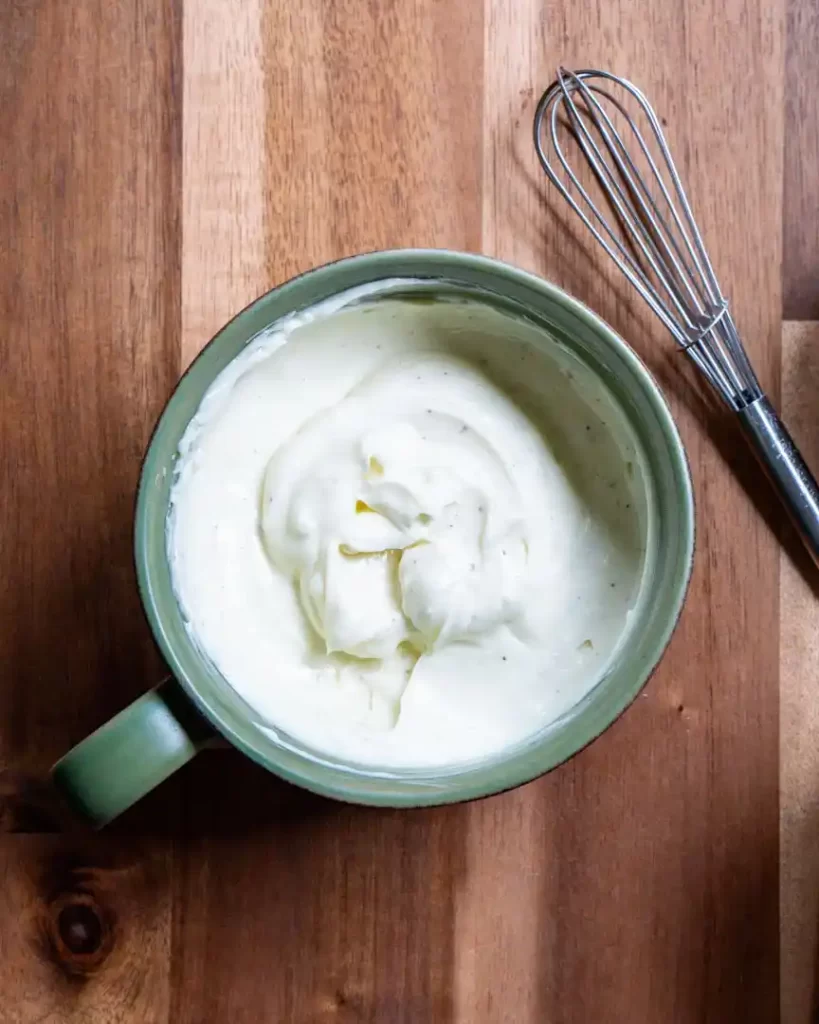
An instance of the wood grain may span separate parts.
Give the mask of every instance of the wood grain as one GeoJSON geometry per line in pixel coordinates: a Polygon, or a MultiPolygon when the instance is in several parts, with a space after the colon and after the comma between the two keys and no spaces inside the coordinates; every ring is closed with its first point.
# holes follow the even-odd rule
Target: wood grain
{"type": "MultiPolygon", "coordinates": [[[[132,568],[131,543],[134,489],[144,444],[179,370],[179,215],[178,28],[173,7],[144,0],[136,4],[45,0],[0,5],[0,140],[0,305],[3,327],[0,342],[0,654],[0,820],[4,828],[49,828],[56,824],[40,780],[53,760],[158,678],[161,668],[140,610],[132,568]]],[[[167,1020],[168,982],[170,844],[165,840],[88,840],[0,835],[0,1018],[6,1023],[167,1020]]]]}
{"type": "MultiPolygon", "coordinates": [[[[816,632],[817,594],[788,555],[783,552],[780,607],[781,749],[781,861],[780,894],[782,954],[782,1024],[811,1024],[819,1007],[819,861],[815,855],[819,844],[819,705],[816,700],[816,681],[819,670],[819,640],[816,632]]],[[[782,412],[809,465],[819,467],[819,423],[816,416],[816,395],[819,388],[819,323],[792,322],[783,324],[783,379],[782,412]]]]}
{"type": "MultiPolygon", "coordinates": [[[[530,120],[538,94],[558,63],[603,65],[630,76],[651,94],[667,123],[699,220],[763,381],[776,397],[779,386],[783,133],[787,138],[786,246],[799,225],[809,225],[811,129],[784,95],[786,0],[570,3],[567,0],[17,0],[0,8],[0,827],[44,831],[62,825],[40,780],[50,761],[158,677],[130,566],[131,506],[139,459],[153,421],[178,375],[222,321],[287,275],[356,250],[406,244],[482,250],[530,268],[567,287],[608,319],[637,347],[668,392],[690,454],[699,499],[697,569],[684,617],[662,667],[630,712],[586,752],[546,778],[508,794],[462,807],[395,814],[332,804],[284,785],[231,750],[201,758],[102,837],[61,834],[0,837],[0,1019],[19,1024],[567,1024],[588,1021],[771,1022],[777,1015],[778,543],[781,519],[731,427],[701,399],[693,376],[555,203],[530,152],[530,120]]],[[[809,65],[810,0],[790,0],[788,76],[809,65]]],[[[805,295],[796,271],[811,262],[808,227],[799,228],[802,257],[785,259],[785,296],[805,295]]],[[[811,90],[798,85],[800,111],[813,111],[811,90]]]]}
{"type": "Polygon", "coordinates": [[[185,822],[187,837],[177,871],[172,1021],[301,1022],[333,1023],[454,1021],[455,900],[468,881],[461,853],[464,829],[462,809],[410,813],[369,811],[308,797],[270,779],[262,770],[228,754],[214,756],[199,780],[210,782],[217,794],[208,807],[194,805],[185,822]]]}
{"type": "Polygon", "coordinates": [[[0,81],[3,152],[0,217],[0,293],[3,313],[2,388],[0,395],[0,478],[4,500],[0,509],[0,661],[6,682],[0,691],[0,761],[21,770],[43,770],[70,745],[144,689],[160,670],[140,609],[132,567],[132,505],[142,451],[178,372],[179,280],[178,124],[174,121],[175,21],[162,5],[87,3],[68,6],[55,2],[2,5],[0,31],[11,47],[0,81]]]}
{"type": "MultiPolygon", "coordinates": [[[[787,554],[782,560],[781,614],[781,854],[780,905],[782,948],[782,1024],[808,1024],[819,1011],[819,963],[817,939],[819,924],[819,872],[815,855],[819,830],[816,808],[817,744],[819,734],[814,693],[819,654],[814,637],[817,594],[787,554]]],[[[786,320],[805,321],[819,318],[819,149],[819,120],[816,115],[816,97],[819,90],[819,8],[813,0],[788,0],[785,96],[783,260],[783,315],[786,320]]],[[[810,465],[819,467],[819,446],[815,429],[816,387],[819,380],[817,361],[818,324],[794,322],[783,324],[783,412],[810,465]]]]}
{"type": "Polygon", "coordinates": [[[77,839],[23,835],[6,838],[0,845],[0,974],[3,1024],[87,1024],[93,1022],[156,1024],[169,1020],[170,973],[169,964],[171,914],[166,895],[169,866],[167,849],[153,841],[133,841],[125,845],[114,837],[77,839]]]}
{"type": "Polygon", "coordinates": [[[816,110],[816,97],[819,91],[819,6],[814,0],[787,0],[787,45],[785,71],[786,97],[784,192],[785,197],[783,271],[785,320],[819,320],[819,172],[819,121],[816,110]]]}
{"type": "Polygon", "coordinates": [[[264,6],[263,27],[267,97],[266,147],[267,169],[265,201],[269,272],[274,281],[339,256],[372,249],[424,245],[477,250],[481,237],[481,103],[483,64],[482,10],[476,4],[457,6],[432,0],[360,4],[347,0],[330,5],[312,0],[297,10],[270,1],[264,6]]]}
{"type": "Polygon", "coordinates": [[[182,362],[185,367],[222,325],[272,284],[266,269],[265,198],[264,194],[266,99],[263,68],[262,0],[245,0],[240,4],[227,4],[220,0],[199,0],[183,4],[183,65],[184,69],[182,163],[182,362]]]}

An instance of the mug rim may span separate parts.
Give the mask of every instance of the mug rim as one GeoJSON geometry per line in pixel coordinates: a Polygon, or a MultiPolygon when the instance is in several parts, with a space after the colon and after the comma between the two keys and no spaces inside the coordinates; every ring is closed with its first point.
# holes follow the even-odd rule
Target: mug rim
{"type": "MultiPolygon", "coordinates": [[[[631,705],[659,665],[679,621],[691,580],[695,545],[694,494],[686,450],[662,390],[643,361],[618,332],[584,304],[547,279],[491,257],[449,249],[425,248],[398,248],[361,253],[325,263],[294,276],[257,296],[218,330],[182,374],[164,406],[145,449],[137,487],[134,523],[134,557],[140,598],[151,632],[170,670],[196,708],[211,725],[245,755],[288,782],[330,798],[356,804],[395,807],[427,806],[462,802],[506,791],[527,783],[571,759],[608,729],[631,705]],[[157,443],[188,378],[229,329],[244,320],[249,320],[272,296],[309,281],[356,266],[386,264],[384,272],[372,277],[373,281],[398,276],[388,268],[391,263],[408,260],[471,268],[532,290],[560,306],[580,320],[613,349],[639,383],[656,416],[675,461],[675,480],[681,487],[678,496],[682,530],[680,539],[683,551],[671,589],[669,614],[655,641],[651,657],[628,687],[624,687],[611,713],[605,712],[604,720],[581,733],[580,741],[566,754],[529,766],[496,785],[479,784],[461,789],[436,788],[426,793],[417,789],[386,798],[363,789],[353,794],[339,786],[308,777],[265,756],[225,719],[215,701],[207,701],[181,661],[163,623],[163,614],[157,603],[145,523],[152,501],[148,484],[157,443]]],[[[438,266],[426,280],[445,280],[438,266]]],[[[249,331],[243,345],[248,344],[259,331],[249,331]]],[[[331,292],[337,295],[348,289],[343,285],[331,292]]],[[[371,777],[382,775],[375,766],[371,777]]]]}

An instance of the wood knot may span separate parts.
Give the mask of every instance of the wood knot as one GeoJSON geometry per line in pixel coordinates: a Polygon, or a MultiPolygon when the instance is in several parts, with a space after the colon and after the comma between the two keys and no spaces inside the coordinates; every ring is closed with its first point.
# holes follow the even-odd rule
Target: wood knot
{"type": "Polygon", "coordinates": [[[61,940],[71,954],[79,956],[89,956],[97,952],[102,944],[103,928],[100,918],[92,906],[76,902],[64,906],[57,917],[57,927],[61,940]]]}
{"type": "Polygon", "coordinates": [[[360,1019],[363,1009],[363,1003],[360,995],[344,986],[340,985],[330,989],[326,994],[319,997],[319,1006],[321,1013],[320,1019],[330,1021],[334,1024],[340,1024],[344,1021],[360,1019]]]}
{"type": "Polygon", "coordinates": [[[82,979],[96,972],[108,956],[113,945],[113,923],[109,915],[101,908],[90,894],[71,892],[56,897],[49,905],[44,927],[46,943],[51,958],[65,974],[75,979],[82,979]]]}

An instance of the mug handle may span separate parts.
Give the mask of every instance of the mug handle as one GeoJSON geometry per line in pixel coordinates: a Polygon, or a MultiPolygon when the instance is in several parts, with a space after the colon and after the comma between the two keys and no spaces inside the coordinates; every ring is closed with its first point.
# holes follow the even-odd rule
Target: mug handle
{"type": "Polygon", "coordinates": [[[192,703],[176,680],[170,677],[154,689],[143,695],[78,744],[53,766],[51,773],[54,784],[71,809],[97,828],[102,827],[145,795],[195,756],[217,734],[192,703]]]}

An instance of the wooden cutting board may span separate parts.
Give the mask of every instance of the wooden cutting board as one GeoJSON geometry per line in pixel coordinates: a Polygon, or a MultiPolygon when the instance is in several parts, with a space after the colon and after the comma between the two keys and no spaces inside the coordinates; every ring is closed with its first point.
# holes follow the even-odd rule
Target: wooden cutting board
{"type": "MultiPolygon", "coordinates": [[[[819,128],[819,17],[815,0],[609,0],[304,0],[9,0],[0,7],[0,487],[0,993],[2,1024],[291,1024],[437,1024],[775,1021],[779,1014],[779,831],[780,543],[786,539],[782,622],[809,621],[815,607],[800,589],[802,563],[764,484],[729,423],[709,412],[695,378],[549,192],[533,157],[529,130],[535,101],[558,65],[607,67],[640,83],[661,113],[721,279],[763,382],[778,397],[782,320],[819,319],[819,128]],[[687,608],[664,662],[634,706],[598,742],[552,774],[512,793],[456,808],[397,813],[347,807],[302,794],[227,750],[203,756],[100,836],[58,831],[39,784],[52,761],[163,674],[140,610],[131,563],[131,514],[141,452],[178,375],[221,323],[266,288],[317,263],[366,249],[416,245],[484,251],[545,275],[587,302],[632,342],[666,389],[688,447],[698,499],[698,553],[687,608]]],[[[786,971],[788,1024],[807,1024],[815,921],[802,911],[794,980],[786,971]]],[[[782,906],[816,906],[791,830],[786,878],[803,880],[782,906]]],[[[804,680],[807,662],[784,659],[789,680],[804,680]]]]}

